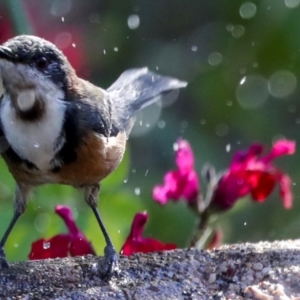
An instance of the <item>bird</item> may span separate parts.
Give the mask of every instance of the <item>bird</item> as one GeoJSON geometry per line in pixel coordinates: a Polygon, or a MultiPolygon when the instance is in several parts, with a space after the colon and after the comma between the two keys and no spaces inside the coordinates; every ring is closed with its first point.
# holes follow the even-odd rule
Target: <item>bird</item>
{"type": "Polygon", "coordinates": [[[118,255],[101,217],[98,207],[98,201],[101,181],[114,171],[121,162],[129,135],[134,123],[136,112],[157,101],[159,97],[185,87],[187,82],[155,73],[145,67],[125,70],[109,88],[105,89],[96,86],[88,81],[79,78],[65,55],[52,43],[42,38],[31,35],[19,35],[8,40],[0,46],[0,153],[16,183],[13,216],[0,242],[0,268],[9,268],[4,249],[9,235],[20,216],[25,212],[30,193],[37,186],[47,184],[59,184],[68,185],[83,191],[84,199],[91,208],[97,220],[105,240],[104,263],[100,273],[103,278],[109,278],[119,272],[118,255]]]}

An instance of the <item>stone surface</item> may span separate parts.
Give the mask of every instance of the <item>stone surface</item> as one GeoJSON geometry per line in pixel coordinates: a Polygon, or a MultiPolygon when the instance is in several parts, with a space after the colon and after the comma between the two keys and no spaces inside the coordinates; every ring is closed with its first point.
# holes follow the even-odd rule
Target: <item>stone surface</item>
{"type": "Polygon", "coordinates": [[[199,251],[195,249],[187,249],[148,254],[139,254],[128,257],[120,257],[120,266],[122,270],[119,278],[113,278],[108,282],[101,280],[98,275],[98,269],[103,261],[101,257],[92,256],[50,260],[13,263],[9,270],[0,270],[0,299],[116,299],[121,300],[136,299],[180,299],[184,300],[201,299],[258,299],[262,300],[283,299],[300,299],[300,240],[295,241],[265,242],[253,244],[228,245],[212,251],[199,251]]]}

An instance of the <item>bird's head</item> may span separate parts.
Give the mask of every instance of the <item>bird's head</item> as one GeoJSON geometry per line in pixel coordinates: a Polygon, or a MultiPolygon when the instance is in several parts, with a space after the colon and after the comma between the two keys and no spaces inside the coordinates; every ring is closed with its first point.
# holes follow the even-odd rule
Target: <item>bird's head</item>
{"type": "Polygon", "coordinates": [[[66,95],[76,77],[75,71],[61,51],[53,44],[39,37],[26,35],[22,35],[11,39],[0,46],[0,72],[3,82],[3,96],[8,96],[12,105],[21,118],[35,118],[42,113],[45,106],[46,95],[49,95],[49,99],[54,99],[65,100],[66,95]]]}

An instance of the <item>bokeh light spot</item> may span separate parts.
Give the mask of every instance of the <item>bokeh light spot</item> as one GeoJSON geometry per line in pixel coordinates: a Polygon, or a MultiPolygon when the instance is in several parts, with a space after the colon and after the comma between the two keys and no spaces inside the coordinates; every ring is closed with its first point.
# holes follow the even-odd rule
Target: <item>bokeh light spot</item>
{"type": "Polygon", "coordinates": [[[284,98],[292,94],[295,89],[297,85],[297,80],[295,75],[289,71],[285,70],[281,70],[276,72],[270,77],[268,85],[269,91],[272,96],[276,98],[284,98]]]}
{"type": "Polygon", "coordinates": [[[240,7],[239,13],[243,19],[249,19],[254,17],[257,11],[257,8],[255,4],[251,2],[244,2],[240,7]]]}
{"type": "Polygon", "coordinates": [[[236,95],[238,102],[243,108],[248,109],[255,109],[262,106],[267,100],[269,95],[268,88],[268,81],[263,77],[259,75],[250,75],[242,78],[236,90],[236,95]]]}
{"type": "Polygon", "coordinates": [[[134,14],[135,15],[130,15],[127,20],[128,27],[133,30],[138,28],[140,24],[140,20],[139,16],[134,14]]]}
{"type": "Polygon", "coordinates": [[[231,32],[233,37],[238,38],[239,38],[243,36],[245,32],[245,30],[244,26],[240,25],[235,25],[237,26],[234,26],[231,32]]]}
{"type": "Polygon", "coordinates": [[[289,8],[294,8],[298,6],[299,6],[300,2],[300,0],[285,0],[285,5],[289,8]]]}
{"type": "Polygon", "coordinates": [[[215,66],[219,65],[222,61],[222,55],[218,52],[214,52],[210,54],[208,58],[208,61],[210,65],[215,66]]]}
{"type": "Polygon", "coordinates": [[[71,0],[63,0],[65,1],[58,0],[54,0],[51,7],[51,14],[57,17],[61,17],[67,14],[71,9],[72,5],[71,0]]]}

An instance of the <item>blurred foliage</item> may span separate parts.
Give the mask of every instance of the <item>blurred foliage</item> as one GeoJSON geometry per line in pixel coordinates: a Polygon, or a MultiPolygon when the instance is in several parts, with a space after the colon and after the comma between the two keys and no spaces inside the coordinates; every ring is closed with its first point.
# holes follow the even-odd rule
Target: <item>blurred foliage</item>
{"type": "MultiPolygon", "coordinates": [[[[155,105],[142,113],[147,122],[138,122],[128,143],[128,150],[122,164],[116,172],[103,181],[99,205],[105,222],[117,248],[121,247],[129,230],[133,216],[137,211],[148,210],[150,218],[145,235],[153,236],[165,242],[177,243],[181,247],[185,247],[195,222],[193,215],[181,201],[162,207],[152,201],[152,187],[161,182],[166,171],[174,167],[173,144],[180,135],[190,141],[196,155],[198,173],[207,161],[220,170],[227,168],[234,152],[247,147],[254,141],[259,141],[269,147],[274,139],[281,136],[299,141],[300,121],[299,86],[300,56],[300,0],[200,1],[168,0],[110,1],[88,0],[24,0],[22,1],[0,1],[0,41],[3,42],[12,35],[25,33],[29,27],[33,33],[55,42],[67,55],[80,76],[104,88],[109,86],[124,69],[146,66],[161,73],[189,81],[188,87],[180,92],[179,100],[165,108],[155,105]],[[28,17],[28,26],[13,27],[16,12],[28,17]],[[12,8],[16,3],[22,4],[22,11],[12,8]]],[[[222,216],[216,225],[224,230],[225,242],[252,241],[297,238],[300,233],[299,200],[300,172],[298,167],[299,153],[279,160],[277,165],[292,176],[295,199],[293,209],[287,212],[283,208],[276,190],[264,204],[253,203],[249,199],[241,200],[233,209],[222,216]]],[[[26,212],[19,220],[7,243],[6,249],[8,260],[25,260],[29,252],[31,242],[40,237],[48,237],[65,230],[63,223],[54,213],[54,206],[59,203],[70,205],[74,210],[80,227],[94,244],[97,252],[101,254],[104,243],[101,233],[91,212],[84,202],[81,195],[69,187],[52,185],[36,189],[26,212]]],[[[0,173],[0,226],[2,234],[12,216],[14,181],[1,160],[0,173]]]]}

